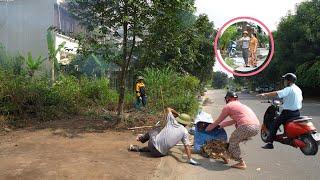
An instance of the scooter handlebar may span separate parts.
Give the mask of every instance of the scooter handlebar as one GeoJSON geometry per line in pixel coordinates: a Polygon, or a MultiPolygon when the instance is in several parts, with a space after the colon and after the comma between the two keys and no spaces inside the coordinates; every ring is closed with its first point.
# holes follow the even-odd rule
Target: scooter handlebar
{"type": "Polygon", "coordinates": [[[265,101],[261,101],[261,103],[271,103],[271,101],[269,100],[263,100],[265,101]]]}

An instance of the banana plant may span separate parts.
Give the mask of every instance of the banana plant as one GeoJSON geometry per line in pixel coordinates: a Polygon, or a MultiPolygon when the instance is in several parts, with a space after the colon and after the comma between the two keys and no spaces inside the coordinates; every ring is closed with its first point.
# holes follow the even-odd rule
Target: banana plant
{"type": "Polygon", "coordinates": [[[55,79],[55,71],[59,70],[59,65],[56,55],[57,57],[57,55],[65,45],[67,43],[65,42],[59,44],[57,49],[54,47],[56,47],[56,43],[54,37],[54,32],[52,28],[48,28],[47,33],[47,37],[48,55],[49,61],[51,61],[52,65],[52,70],[51,68],[52,76],[52,83],[54,83],[55,79]]]}
{"type": "Polygon", "coordinates": [[[33,58],[31,52],[28,52],[28,55],[26,59],[26,65],[28,69],[29,76],[32,77],[34,76],[35,71],[37,71],[40,67],[43,62],[44,62],[45,58],[43,58],[40,56],[36,58],[33,58]]]}
{"type": "Polygon", "coordinates": [[[96,63],[100,69],[101,74],[104,75],[105,75],[106,70],[106,66],[107,66],[105,62],[101,61],[95,54],[91,54],[91,55],[96,63]]]}

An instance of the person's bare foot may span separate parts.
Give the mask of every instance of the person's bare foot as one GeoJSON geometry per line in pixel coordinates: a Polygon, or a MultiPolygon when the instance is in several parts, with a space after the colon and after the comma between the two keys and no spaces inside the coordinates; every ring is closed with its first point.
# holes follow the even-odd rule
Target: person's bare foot
{"type": "Polygon", "coordinates": [[[223,161],[224,164],[229,164],[230,160],[230,159],[223,157],[221,157],[223,161]]]}
{"type": "Polygon", "coordinates": [[[231,166],[233,168],[242,169],[240,170],[245,170],[247,167],[244,161],[243,161],[241,162],[240,162],[231,166]]]}
{"type": "Polygon", "coordinates": [[[222,159],[224,164],[229,164],[230,160],[230,157],[226,155],[222,154],[224,155],[220,155],[221,160],[222,159]]]}

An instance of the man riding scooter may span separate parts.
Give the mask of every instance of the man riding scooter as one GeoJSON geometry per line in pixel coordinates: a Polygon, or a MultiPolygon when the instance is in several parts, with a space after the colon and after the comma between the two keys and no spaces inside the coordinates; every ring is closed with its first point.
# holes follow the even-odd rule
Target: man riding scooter
{"type": "Polygon", "coordinates": [[[284,124],[289,120],[300,116],[300,110],[302,107],[302,99],[303,101],[302,93],[301,89],[294,83],[297,79],[296,75],[292,73],[288,73],[282,76],[283,79],[284,77],[284,84],[285,88],[281,90],[267,93],[258,94],[257,96],[264,97],[275,97],[282,98],[283,100],[283,109],[280,115],[272,124],[270,130],[270,134],[268,138],[268,143],[264,146],[261,148],[268,149],[274,149],[273,142],[275,139],[277,131],[282,123],[283,124],[284,124]]]}

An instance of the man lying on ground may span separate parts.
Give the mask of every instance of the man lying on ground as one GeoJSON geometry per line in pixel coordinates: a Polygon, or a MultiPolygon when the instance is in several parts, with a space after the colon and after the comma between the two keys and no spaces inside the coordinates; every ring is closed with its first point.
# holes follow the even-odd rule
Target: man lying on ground
{"type": "Polygon", "coordinates": [[[154,157],[159,157],[166,156],[169,150],[173,147],[181,140],[184,145],[184,147],[189,160],[187,162],[193,165],[198,165],[200,164],[191,158],[191,151],[188,130],[184,127],[191,123],[190,117],[183,116],[179,116],[179,114],[174,109],[168,108],[166,109],[167,117],[167,124],[163,129],[155,128],[143,135],[137,135],[137,141],[144,143],[148,141],[148,146],[146,147],[140,148],[136,145],[130,145],[129,150],[139,152],[148,152],[154,157]]]}

